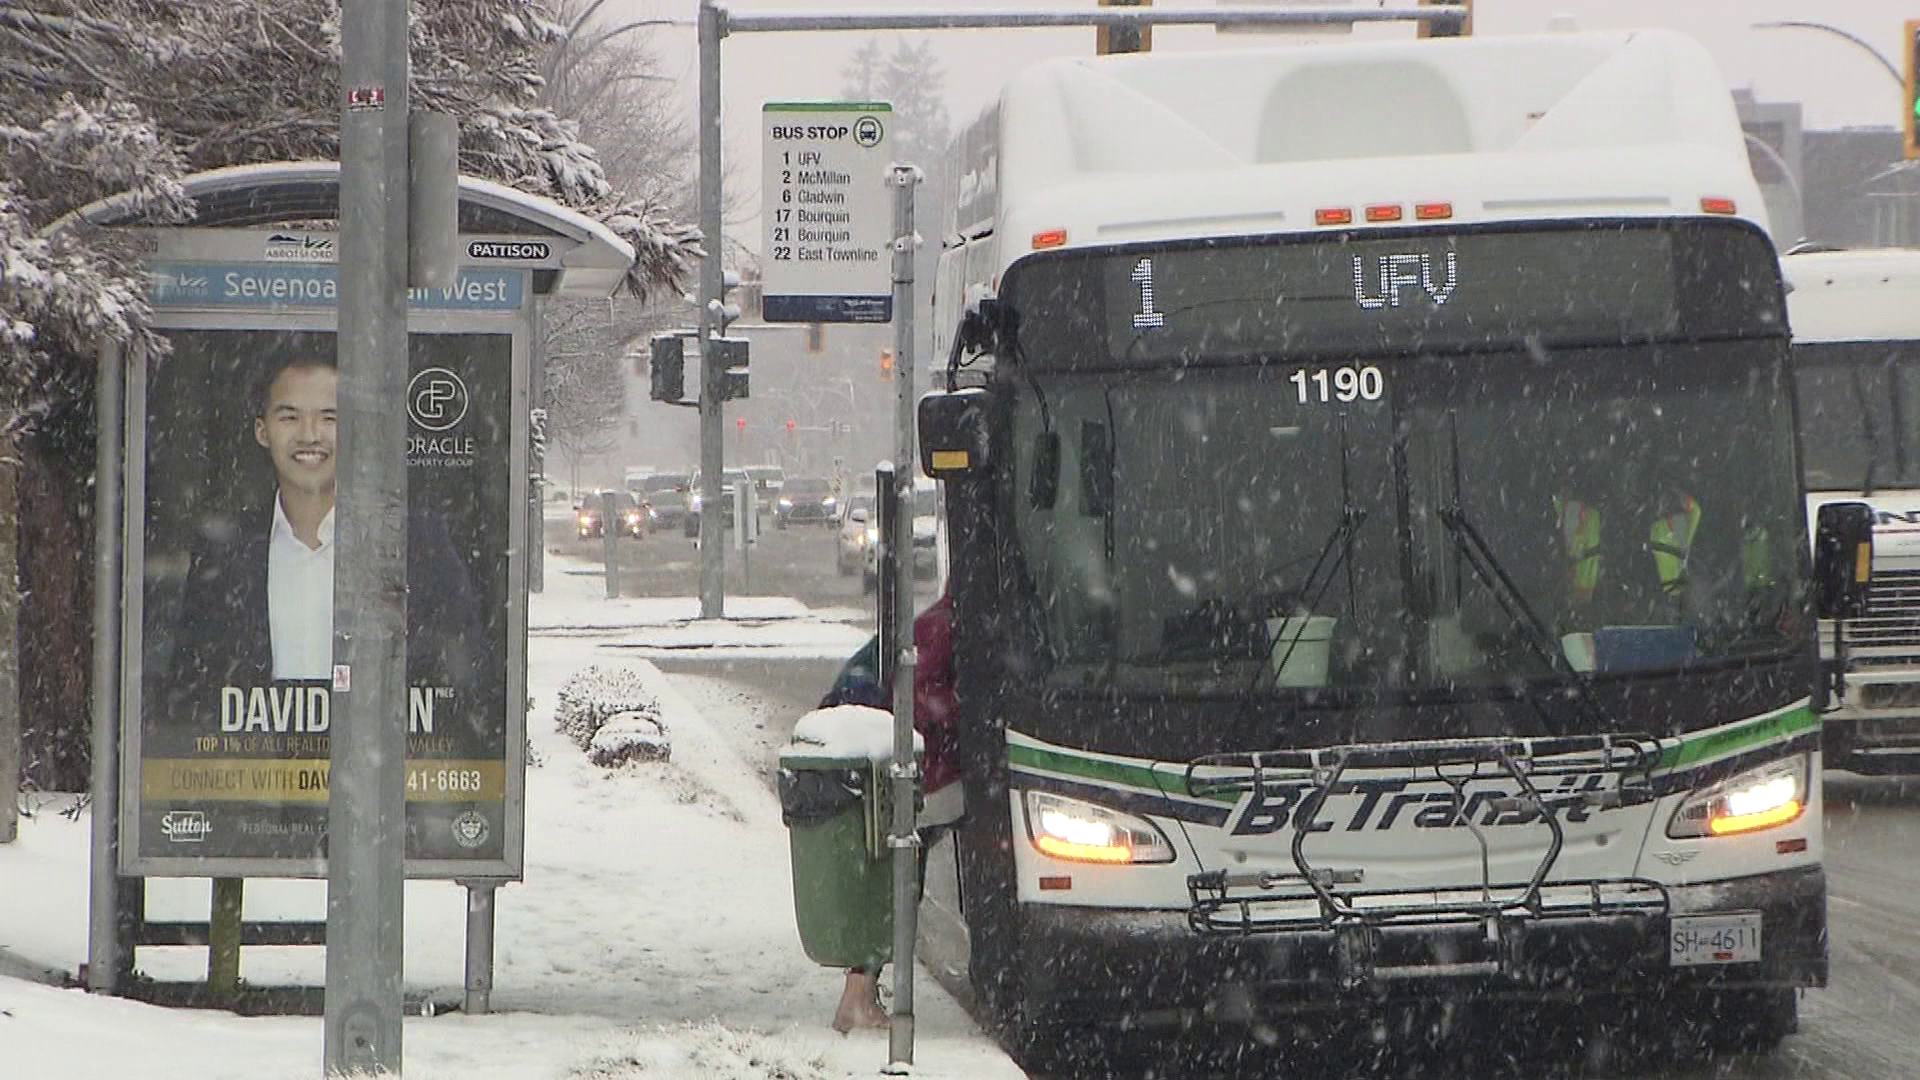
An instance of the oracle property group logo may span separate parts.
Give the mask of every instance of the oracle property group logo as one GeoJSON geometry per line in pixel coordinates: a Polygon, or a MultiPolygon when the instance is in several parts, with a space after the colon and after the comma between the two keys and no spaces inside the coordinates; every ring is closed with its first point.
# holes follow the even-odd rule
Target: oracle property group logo
{"type": "Polygon", "coordinates": [[[408,388],[407,405],[410,418],[417,427],[428,432],[444,432],[459,424],[465,417],[472,403],[467,386],[457,373],[442,367],[430,367],[422,370],[413,376],[408,388]]]}

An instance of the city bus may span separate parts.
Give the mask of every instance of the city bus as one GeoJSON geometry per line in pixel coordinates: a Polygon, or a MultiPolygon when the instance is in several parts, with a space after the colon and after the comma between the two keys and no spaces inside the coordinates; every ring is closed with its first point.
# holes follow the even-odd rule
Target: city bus
{"type": "Polygon", "coordinates": [[[1359,43],[1048,61],[1014,78],[950,156],[957,181],[933,304],[944,384],[919,403],[920,463],[946,490],[965,817],[929,843],[921,941],[935,972],[975,999],[1019,1061],[1043,1066],[1159,1025],[1288,1028],[1313,1017],[1431,1033],[1514,1000],[1567,1002],[1591,1017],[1644,1018],[1683,1041],[1764,1050],[1795,1029],[1800,992],[1827,981],[1818,719],[1829,689],[1816,644],[1817,613],[1858,610],[1872,537],[1864,505],[1826,507],[1812,550],[1800,488],[1783,285],[1729,94],[1702,48],[1666,31],[1359,43]]]}
{"type": "MultiPolygon", "coordinates": [[[[1810,507],[1838,500],[1868,501],[1876,517],[1872,609],[1845,624],[1846,693],[1825,716],[1826,765],[1866,774],[1920,773],[1920,422],[1920,307],[1910,306],[1920,294],[1920,251],[1900,249],[1794,251],[1784,256],[1805,483],[1810,507]]],[[[1834,627],[1822,625],[1823,648],[1833,656],[1834,627]]]]}

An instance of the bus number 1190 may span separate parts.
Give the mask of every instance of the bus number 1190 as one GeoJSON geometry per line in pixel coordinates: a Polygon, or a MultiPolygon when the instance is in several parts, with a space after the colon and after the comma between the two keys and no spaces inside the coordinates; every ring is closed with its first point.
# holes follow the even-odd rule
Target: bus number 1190
{"type": "Polygon", "coordinates": [[[1289,377],[1296,390],[1298,404],[1341,402],[1345,403],[1357,400],[1378,401],[1384,396],[1384,377],[1379,368],[1369,365],[1361,367],[1348,366],[1310,371],[1303,369],[1295,370],[1289,377]]]}

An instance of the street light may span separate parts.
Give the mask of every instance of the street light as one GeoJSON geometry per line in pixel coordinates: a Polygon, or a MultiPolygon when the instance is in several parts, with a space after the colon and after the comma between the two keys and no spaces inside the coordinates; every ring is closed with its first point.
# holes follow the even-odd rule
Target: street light
{"type": "Polygon", "coordinates": [[[1823,23],[1801,20],[1781,20],[1749,24],[1751,29],[1805,29],[1821,31],[1840,37],[1870,54],[1905,93],[1906,89],[1906,78],[1896,65],[1865,40],[1845,30],[1823,23]]]}

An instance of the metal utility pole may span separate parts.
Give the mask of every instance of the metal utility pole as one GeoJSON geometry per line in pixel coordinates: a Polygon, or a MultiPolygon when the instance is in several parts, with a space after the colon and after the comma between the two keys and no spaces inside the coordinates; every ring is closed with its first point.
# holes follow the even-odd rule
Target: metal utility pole
{"type": "Polygon", "coordinates": [[[698,16],[699,94],[700,222],[705,253],[701,263],[699,296],[700,358],[700,520],[699,525],[701,618],[724,618],[725,522],[720,516],[724,444],[718,351],[707,344],[717,332],[724,286],[722,217],[720,44],[725,32],[723,13],[708,0],[703,0],[698,16]]]}
{"type": "Polygon", "coordinates": [[[406,510],[405,397],[407,382],[409,11],[407,0],[344,0],[342,9],[339,366],[332,723],[330,776],[324,1070],[329,1077],[356,1071],[401,1073],[406,736],[404,687],[406,510]]]}
{"type": "MultiPolygon", "coordinates": [[[[116,342],[101,343],[96,368],[96,440],[92,734],[92,771],[90,906],[87,987],[92,992],[114,994],[123,989],[122,974],[132,966],[132,956],[123,952],[120,925],[122,903],[118,863],[120,688],[122,504],[124,489],[124,351],[116,342]]],[[[12,799],[14,787],[1,788],[12,799]]]]}
{"type": "Polygon", "coordinates": [[[897,443],[894,476],[897,527],[887,541],[894,556],[897,658],[893,677],[894,745],[891,765],[893,821],[889,841],[894,853],[894,990],[889,1042],[889,1072],[913,1064],[914,1030],[914,962],[917,922],[919,836],[916,819],[920,773],[914,754],[913,697],[916,660],[914,633],[915,517],[913,499],[916,454],[914,430],[916,404],[913,345],[914,260],[917,247],[914,210],[915,187],[923,180],[920,170],[911,164],[894,164],[888,180],[894,189],[892,304],[895,336],[896,427],[897,443]]]}

